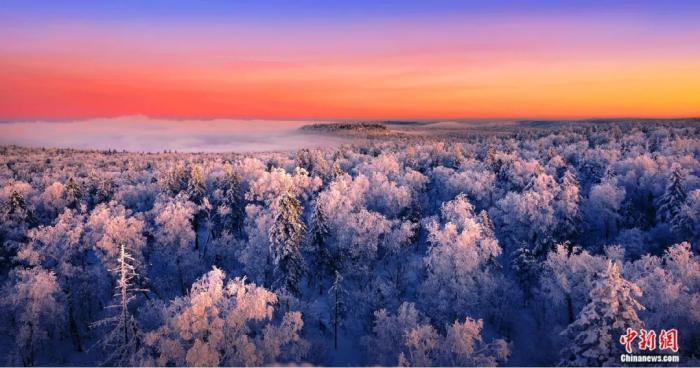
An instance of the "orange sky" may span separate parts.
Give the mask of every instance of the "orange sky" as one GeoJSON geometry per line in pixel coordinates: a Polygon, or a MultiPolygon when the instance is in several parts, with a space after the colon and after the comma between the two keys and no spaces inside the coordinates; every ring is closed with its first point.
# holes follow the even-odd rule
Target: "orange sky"
{"type": "Polygon", "coordinates": [[[211,117],[293,119],[423,119],[606,117],[667,117],[700,116],[700,27],[662,27],[654,19],[601,17],[478,17],[459,14],[408,19],[351,20],[336,25],[321,21],[289,22],[277,25],[257,23],[195,22],[79,22],[61,19],[40,24],[19,18],[0,27],[0,119],[107,117],[138,114],[166,117],[211,117]]]}

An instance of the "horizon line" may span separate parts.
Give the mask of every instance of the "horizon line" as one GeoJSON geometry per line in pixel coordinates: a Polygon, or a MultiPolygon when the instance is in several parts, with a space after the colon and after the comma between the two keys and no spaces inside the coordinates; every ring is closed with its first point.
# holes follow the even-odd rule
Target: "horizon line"
{"type": "Polygon", "coordinates": [[[331,118],[309,117],[278,117],[244,116],[240,117],[232,116],[209,116],[205,115],[199,116],[156,115],[142,114],[125,114],[123,115],[115,115],[68,117],[30,117],[12,118],[0,117],[0,123],[54,122],[83,121],[101,119],[141,118],[179,121],[186,120],[211,121],[220,120],[252,121],[256,120],[273,121],[303,121],[326,122],[407,122],[429,122],[452,121],[463,122],[486,121],[516,121],[520,122],[533,121],[579,121],[616,120],[622,121],[627,120],[695,120],[700,119],[700,115],[658,116],[574,116],[548,117],[425,117],[421,118],[401,117],[363,117],[331,118]]]}

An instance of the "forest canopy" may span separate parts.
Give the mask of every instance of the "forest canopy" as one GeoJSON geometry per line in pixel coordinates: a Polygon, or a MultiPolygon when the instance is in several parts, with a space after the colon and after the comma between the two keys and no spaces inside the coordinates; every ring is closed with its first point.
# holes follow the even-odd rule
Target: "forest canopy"
{"type": "MultiPolygon", "coordinates": [[[[283,364],[424,366],[567,365],[597,366],[618,363],[625,347],[617,341],[627,328],[657,330],[677,328],[682,365],[697,365],[700,353],[700,124],[696,121],[612,122],[549,125],[531,121],[521,127],[428,131],[360,137],[350,143],[317,149],[252,153],[156,153],[0,146],[0,327],[0,355],[8,365],[149,365],[230,366],[283,364]]],[[[387,125],[365,124],[358,130],[385,132],[387,125]]],[[[347,130],[342,125],[306,127],[311,130],[347,130]]]]}

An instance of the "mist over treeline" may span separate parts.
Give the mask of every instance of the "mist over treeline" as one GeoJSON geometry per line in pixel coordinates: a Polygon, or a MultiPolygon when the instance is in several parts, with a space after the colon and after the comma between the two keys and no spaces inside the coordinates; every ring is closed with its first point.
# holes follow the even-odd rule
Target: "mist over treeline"
{"type": "Polygon", "coordinates": [[[40,121],[14,121],[0,122],[0,144],[5,145],[13,144],[30,147],[56,147],[80,149],[119,150],[146,152],[172,151],[187,152],[251,152],[289,150],[330,146],[342,142],[338,138],[328,137],[321,139],[308,134],[302,134],[296,129],[314,122],[304,121],[221,119],[175,119],[157,118],[138,115],[109,118],[99,118],[79,120],[40,121]]]}
{"type": "Polygon", "coordinates": [[[679,351],[681,365],[700,365],[700,123],[693,120],[582,124],[540,124],[484,129],[443,124],[437,129],[405,129],[399,134],[382,134],[315,148],[288,148],[256,153],[137,153],[111,149],[83,150],[0,145],[0,327],[0,364],[12,365],[238,366],[284,364],[424,366],[562,365],[587,366],[617,365],[625,347],[618,340],[628,329],[678,330],[679,351]]]}

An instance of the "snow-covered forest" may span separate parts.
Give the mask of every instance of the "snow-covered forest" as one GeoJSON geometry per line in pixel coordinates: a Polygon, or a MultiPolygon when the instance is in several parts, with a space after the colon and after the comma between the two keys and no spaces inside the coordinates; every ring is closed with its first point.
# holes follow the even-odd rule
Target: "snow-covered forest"
{"type": "Polygon", "coordinates": [[[229,366],[282,364],[448,366],[535,365],[617,365],[624,346],[618,340],[627,328],[678,329],[680,364],[700,364],[700,123],[676,122],[618,122],[481,129],[366,137],[334,147],[263,153],[145,153],[0,146],[0,327],[0,356],[7,365],[123,365],[229,366]]]}

